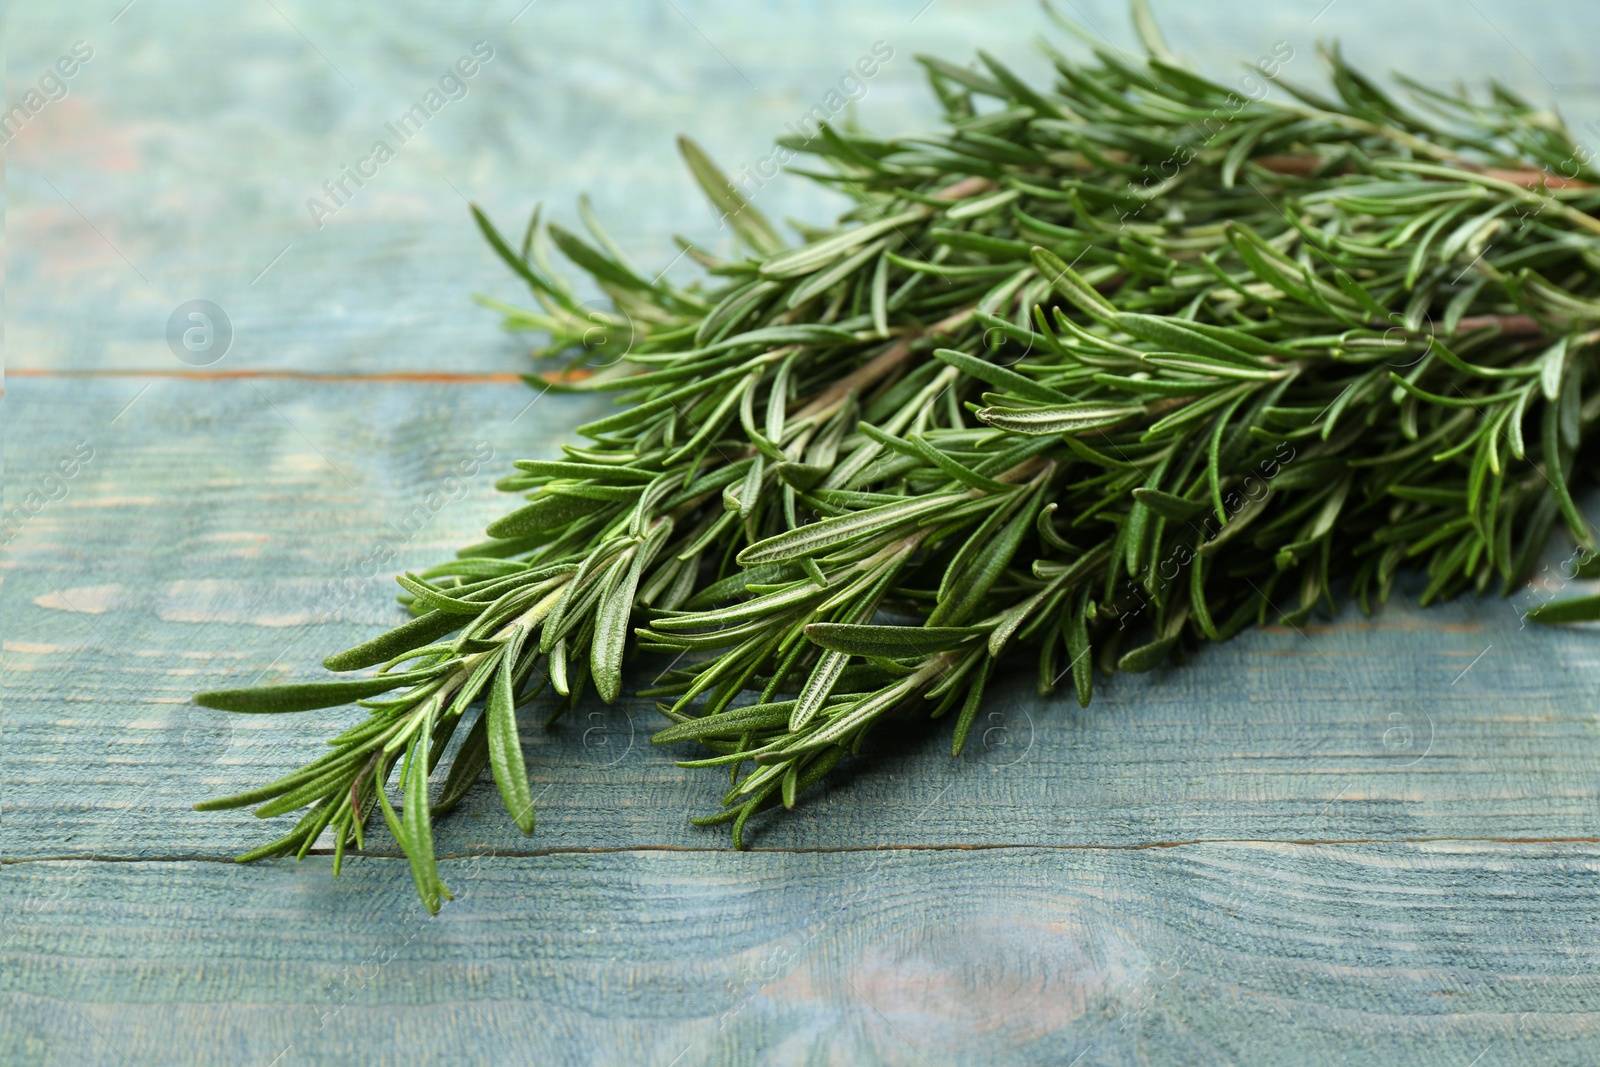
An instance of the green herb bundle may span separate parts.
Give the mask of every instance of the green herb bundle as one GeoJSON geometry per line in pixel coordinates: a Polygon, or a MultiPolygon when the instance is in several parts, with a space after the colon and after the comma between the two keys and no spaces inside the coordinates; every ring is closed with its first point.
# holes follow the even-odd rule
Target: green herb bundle
{"type": "Polygon", "coordinates": [[[330,829],[337,861],[381,810],[430,909],[449,895],[436,872],[431,827],[489,768],[512,817],[526,833],[535,825],[516,709],[553,690],[558,714],[592,689],[606,702],[622,694],[639,653],[664,653],[640,673],[670,724],[656,736],[694,766],[727,768],[720,808],[700,822],[730,822],[736,846],[755,812],[791,806],[889,715],[949,718],[959,754],[1001,658],[1033,656],[1042,695],[1065,683],[1087,704],[1096,672],[1145,671],[1267,619],[1298,623],[1350,596],[1370,611],[1406,570],[1426,574],[1425,601],[1515,586],[1558,525],[1593,546],[1571,492],[1600,414],[1600,177],[1557,119],[1496,86],[1482,102],[1401,81],[1417,102],[1408,109],[1328,51],[1334,100],[1277,80],[1294,103],[1247,99],[1176,64],[1136,3],[1148,56],[1138,65],[1096,47],[1088,63],[1049,50],[1055,84],[1034,88],[989,55],[970,68],[921,57],[947,118],[939,133],[888,139],[834,127],[784,145],[817,161],[809,174],[856,201],[839,223],[792,246],[690,142],[681,143],[689,167],[742,245],[730,260],[684,243],[706,278],[682,287],[636,269],[582,206],[587,238],[535,216],[516,247],[478,213],[488,243],[530,287],[537,309],[502,308],[507,328],[549,334],[542,356],[574,356],[571,366],[529,380],[539,387],[617,394],[618,411],[586,426],[558,460],[522,460],[500,486],[527,498],[456,559],[399,579],[412,621],[324,662],[329,671],[379,670],[354,679],[200,694],[200,704],[234,712],[280,712],[358,703],[364,713],[316,762],[267,786],[199,806],[305,814],[288,834],[241,859],[305,853],[330,829]],[[615,310],[592,312],[552,265],[552,249],[593,278],[615,310]],[[436,789],[436,766],[461,728],[467,732],[436,789]]]}

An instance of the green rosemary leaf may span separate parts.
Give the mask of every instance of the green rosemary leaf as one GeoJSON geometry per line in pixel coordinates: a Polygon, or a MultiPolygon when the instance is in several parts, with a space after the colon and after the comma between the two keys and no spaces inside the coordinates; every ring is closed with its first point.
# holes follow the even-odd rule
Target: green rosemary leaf
{"type": "Polygon", "coordinates": [[[441,666],[397,674],[381,674],[370,678],[202,692],[194,697],[196,704],[217,710],[244,713],[288,713],[336,706],[406,686],[418,685],[435,678],[448,667],[441,666]]]}
{"type": "MultiPolygon", "coordinates": [[[[485,299],[510,329],[548,335],[532,353],[610,365],[528,378],[533,387],[613,394],[618,409],[582,426],[559,460],[523,460],[498,486],[527,496],[452,561],[398,578],[413,620],[325,662],[336,671],[382,666],[376,678],[200,695],[211,706],[268,711],[356,702],[361,710],[324,756],[270,784],[202,805],[304,813],[289,833],[241,858],[304,854],[325,830],[334,836],[335,870],[376,807],[408,856],[419,895],[431,909],[447,896],[434,865],[431,818],[458,803],[487,761],[519,828],[534,826],[514,713],[550,683],[559,695],[551,720],[594,691],[612,701],[638,681],[627,647],[680,655],[645,692],[667,699],[659,742],[697,742],[708,754],[678,762],[728,775],[719,815],[742,848],[766,811],[788,810],[885,718],[916,708],[955,718],[953,750],[967,744],[999,656],[1035,655],[1041,695],[1070,673],[1079,703],[1091,700],[1094,670],[1149,670],[1272,618],[1299,626],[1346,594],[1373,611],[1410,567],[1426,575],[1421,603],[1517,583],[1535,566],[1557,521],[1589,552],[1592,533],[1573,500],[1591,482],[1600,396],[1600,180],[1558,118],[1491,85],[1487,102],[1426,89],[1420,99],[1448,122],[1416,115],[1329,50],[1333,98],[1285,86],[1301,104],[1249,99],[1177,65],[1142,1],[1133,8],[1143,62],[1090,43],[1087,62],[1050,51],[1054,83],[1034,88],[993,56],[968,67],[921,57],[946,122],[931,134],[887,139],[825,123],[817,137],[783,139],[819,169],[790,168],[852,195],[855,205],[830,228],[793,224],[806,243],[793,249],[690,141],[679,144],[693,177],[747,252],[727,261],[682,243],[706,277],[682,288],[645,278],[580,199],[584,238],[533,217],[517,250],[474,208],[488,244],[533,291],[528,310],[485,299]],[[582,308],[551,260],[554,247],[614,301],[613,310],[582,308]],[[431,809],[426,785],[459,723],[484,701],[431,809]],[[405,815],[396,815],[385,790],[396,767],[405,815]]],[[[1535,608],[1536,622],[1600,620],[1592,597],[1535,608]]]]}
{"type": "Polygon", "coordinates": [[[925,218],[927,210],[918,208],[862,225],[794,250],[771,257],[762,263],[760,270],[762,276],[776,278],[791,278],[809,274],[828,265],[840,256],[861,244],[903,226],[908,226],[925,218]]]}
{"type": "MultiPolygon", "coordinates": [[[[515,272],[526,281],[534,292],[550,299],[569,310],[573,307],[572,301],[565,292],[548,281],[529,266],[525,257],[514,253],[477,205],[471,205],[471,212],[481,232],[494,251],[515,272]]],[[[537,225],[537,212],[529,227],[537,225]]]]}
{"type": "Polygon", "coordinates": [[[405,653],[425,646],[462,627],[462,620],[445,612],[430,611],[373,639],[325,659],[322,664],[328,671],[347,672],[386,663],[405,653]]]}
{"type": "Polygon", "coordinates": [[[990,407],[979,410],[976,415],[986,423],[999,429],[1032,436],[1082,433],[1114,426],[1142,413],[1143,407],[1086,402],[1025,408],[1009,407],[990,407]]]}
{"type": "Polygon", "coordinates": [[[1594,549],[1593,532],[1571,496],[1563,463],[1559,426],[1559,405],[1546,402],[1542,420],[1542,439],[1545,474],[1553,491],[1561,514],[1574,538],[1587,548],[1594,549]]]}
{"type": "Polygon", "coordinates": [[[864,536],[891,533],[925,516],[947,508],[962,499],[958,496],[944,495],[891,504],[821,521],[765,539],[741,551],[736,559],[741,565],[748,566],[798,559],[805,556],[815,556],[841,547],[864,536]]]}
{"type": "Polygon", "coordinates": [[[607,282],[625,289],[649,290],[654,288],[653,283],[636,275],[625,266],[593,248],[576,235],[552,222],[545,229],[562,253],[570,260],[600,281],[607,282]]]}
{"type": "Polygon", "coordinates": [[[490,537],[508,539],[560,529],[579,519],[606,510],[607,501],[571,495],[544,492],[532,503],[490,524],[486,531],[490,537]]]}
{"type": "Polygon", "coordinates": [[[620,695],[622,686],[621,661],[637,591],[644,570],[671,534],[673,526],[670,519],[663,519],[652,531],[649,537],[634,548],[626,571],[604,596],[596,619],[591,654],[591,671],[599,693],[604,702],[611,703],[620,695]]]}
{"type": "Polygon", "coordinates": [[[348,762],[349,751],[340,751],[326,756],[269,784],[237,794],[195,803],[194,809],[200,811],[222,810],[256,805],[283,795],[309,782],[324,776],[335,767],[348,762]]]}
{"type": "Polygon", "coordinates": [[[486,725],[489,762],[503,802],[519,829],[525,834],[532,834],[535,823],[535,816],[519,739],[515,713],[514,665],[523,644],[525,631],[519,626],[509,638],[500,656],[483,715],[486,725]]]}
{"type": "Polygon", "coordinates": [[[949,349],[937,349],[932,353],[936,358],[970,376],[1026,399],[1050,403],[1057,403],[1069,400],[1069,396],[1058,389],[1039,383],[1016,372],[962,352],[949,349]]]}
{"type": "Polygon", "coordinates": [[[1112,323],[1117,312],[1116,308],[1102,297],[1076,272],[1058,256],[1046,249],[1036,247],[1031,254],[1037,271],[1056,291],[1069,300],[1087,315],[1102,322],[1112,323]]]}
{"type": "MultiPolygon", "coordinates": [[[[1025,536],[1034,526],[1032,507],[1036,505],[1031,501],[1015,508],[1008,522],[999,528],[992,540],[987,537],[975,545],[969,562],[964,563],[957,578],[948,588],[948,595],[941,598],[927,619],[927,627],[946,627],[961,623],[973,615],[1013,559],[1025,536]]],[[[976,542],[984,532],[981,528],[972,540],[976,542]]]]}
{"type": "Polygon", "coordinates": [[[1132,490],[1132,497],[1160,516],[1176,523],[1185,523],[1205,509],[1205,504],[1151,488],[1140,487],[1132,490]]]}
{"type": "Polygon", "coordinates": [[[766,219],[737,189],[692,140],[679,136],[677,145],[692,174],[712,204],[737,232],[758,254],[770,255],[784,249],[784,242],[766,219]]]}
{"type": "Polygon", "coordinates": [[[831,696],[847,665],[850,653],[831,649],[820,657],[795,701],[788,717],[788,728],[791,733],[797,733],[804,729],[831,696]]]}
{"type": "Polygon", "coordinates": [[[991,97],[1002,98],[1006,96],[1005,90],[994,80],[938,57],[919,54],[913,58],[932,73],[963,85],[991,97]]]}
{"type": "Polygon", "coordinates": [[[534,475],[568,479],[591,479],[603,482],[615,482],[629,484],[647,484],[659,477],[658,473],[629,466],[556,461],[518,460],[514,465],[519,469],[534,475]]]}
{"type": "Polygon", "coordinates": [[[1568,343],[1568,337],[1562,337],[1545,351],[1539,361],[1541,390],[1546,400],[1553,402],[1559,399],[1561,382],[1564,370],[1568,343]]]}
{"type": "Polygon", "coordinates": [[[1127,673],[1138,673],[1148,671],[1165,662],[1171,649],[1176,642],[1176,638],[1163,638],[1151,642],[1123,654],[1117,661],[1117,669],[1127,673]]]}
{"type": "Polygon", "coordinates": [[[951,750],[952,756],[959,756],[964,748],[972,726],[976,720],[990,669],[994,661],[986,658],[982,661],[970,686],[954,729],[951,750]]]}
{"type": "Polygon", "coordinates": [[[475,785],[482,771],[490,763],[490,747],[488,734],[489,716],[486,708],[477,718],[454,757],[438,800],[430,808],[434,818],[450,813],[475,785]]]}
{"type": "Polygon", "coordinates": [[[692,740],[734,739],[750,731],[759,731],[780,727],[788,723],[795,701],[780,701],[736,708],[717,715],[697,718],[667,728],[653,735],[652,743],[661,744],[692,740]]]}
{"type": "Polygon", "coordinates": [[[1525,616],[1528,620],[1542,623],[1553,624],[1600,621],[1600,594],[1554,601],[1536,607],[1528,611],[1525,616]]]}
{"type": "Polygon", "coordinates": [[[1226,379],[1263,382],[1283,378],[1288,371],[1282,369],[1274,370],[1243,366],[1230,361],[1199,356],[1191,356],[1178,353],[1154,352],[1143,354],[1143,361],[1151,366],[1226,379]]]}
{"type": "Polygon", "coordinates": [[[965,466],[954,458],[935,448],[919,435],[913,434],[907,439],[917,456],[968,488],[985,493],[1014,493],[1017,487],[979,473],[965,466]]]}
{"type": "Polygon", "coordinates": [[[442,899],[451,899],[451,894],[439,878],[433,843],[427,787],[431,730],[424,728],[417,731],[416,740],[407,755],[401,783],[404,794],[402,818],[405,834],[402,844],[408,858],[419,895],[430,913],[437,913],[442,899]]]}
{"type": "Polygon", "coordinates": [[[804,627],[807,639],[818,646],[848,655],[879,656],[888,658],[923,657],[959,647],[986,633],[982,627],[898,626],[858,625],[830,623],[814,623],[804,627]]]}
{"type": "Polygon", "coordinates": [[[1259,360],[1239,348],[1208,336],[1198,330],[1170,319],[1135,313],[1116,313],[1111,318],[1114,325],[1132,335],[1178,354],[1202,358],[1226,364],[1230,363],[1257,370],[1270,370],[1259,360]]]}

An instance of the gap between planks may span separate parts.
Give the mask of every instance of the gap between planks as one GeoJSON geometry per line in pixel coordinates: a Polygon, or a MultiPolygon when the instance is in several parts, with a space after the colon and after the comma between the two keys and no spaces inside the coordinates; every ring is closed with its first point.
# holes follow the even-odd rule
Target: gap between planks
{"type": "Polygon", "coordinates": [[[13,378],[150,378],[204,381],[245,380],[297,380],[349,383],[494,384],[523,384],[525,375],[513,372],[464,373],[420,371],[398,371],[367,374],[310,372],[289,370],[231,370],[121,369],[59,370],[45,368],[11,368],[6,375],[13,378]]]}
{"type": "MultiPolygon", "coordinates": [[[[1438,837],[1311,839],[1200,839],[1122,844],[1049,844],[1025,843],[915,844],[820,847],[753,847],[743,850],[714,846],[644,845],[635,846],[557,847],[527,850],[493,850],[437,854],[439,861],[480,858],[523,859],[562,855],[586,855],[658,853],[829,854],[844,854],[892,851],[913,852],[975,851],[1132,851],[1177,849],[1194,846],[1239,845],[1285,845],[1303,847],[1324,847],[1354,845],[1463,844],[1533,845],[1600,845],[1600,837],[1438,837]]],[[[235,859],[216,856],[125,856],[88,853],[0,859],[0,867],[34,863],[79,862],[123,863],[204,863],[235,864],[235,859]]],[[[406,860],[402,852],[346,850],[347,857],[406,860]]],[[[332,857],[334,849],[311,849],[306,857],[332,857]]]]}

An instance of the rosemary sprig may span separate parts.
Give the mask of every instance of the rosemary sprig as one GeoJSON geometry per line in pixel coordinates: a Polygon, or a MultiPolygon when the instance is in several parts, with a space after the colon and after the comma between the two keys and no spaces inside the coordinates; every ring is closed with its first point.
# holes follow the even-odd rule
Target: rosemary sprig
{"type": "Polygon", "coordinates": [[[202,807],[258,806],[258,816],[308,809],[288,835],[242,858],[305,852],[330,829],[338,865],[377,807],[411,861],[419,893],[431,909],[448,895],[434,864],[430,820],[454,805],[488,765],[518,826],[534,829],[514,713],[550,686],[571,708],[591,686],[607,702],[622,693],[628,646],[680,656],[652,691],[670,724],[655,740],[701,746],[685,766],[729,768],[721,812],[739,846],[752,814],[798,798],[894,713],[954,714],[953,751],[961,751],[1000,657],[1032,652],[1044,694],[1070,674],[1077,699],[1089,702],[1095,670],[1147,670],[1269,618],[1299,623],[1348,595],[1371,611],[1405,569],[1427,574],[1423,602],[1517,584],[1558,523],[1593,550],[1570,488],[1600,412],[1595,347],[1600,338],[1600,178],[1557,120],[1498,87],[1482,102],[1402,82],[1427,113],[1405,107],[1327,50],[1335,100],[1284,84],[1296,102],[1250,101],[1174,64],[1155,42],[1141,65],[1096,49],[1089,64],[1049,50],[1058,78],[1047,90],[1030,87],[991,56],[968,68],[922,57],[947,119],[939,133],[888,139],[826,126],[816,140],[786,142],[857,203],[835,226],[792,248],[694,145],[681,142],[688,165],[744,249],[729,260],[684,243],[708,278],[685,288],[647,277],[579,205],[588,239],[534,216],[517,248],[474,211],[489,244],[530,287],[537,310],[500,306],[507,328],[548,333],[541,355],[577,357],[538,385],[618,394],[619,411],[585,426],[560,460],[521,461],[500,486],[527,499],[456,560],[399,580],[414,620],[324,663],[332,671],[379,670],[358,680],[199,694],[198,702],[225,710],[272,713],[355,702],[369,713],[320,760],[270,785],[202,807]],[[596,317],[553,268],[550,246],[594,279],[616,308],[596,317]],[[428,783],[456,728],[473,720],[434,802],[428,783]]]}

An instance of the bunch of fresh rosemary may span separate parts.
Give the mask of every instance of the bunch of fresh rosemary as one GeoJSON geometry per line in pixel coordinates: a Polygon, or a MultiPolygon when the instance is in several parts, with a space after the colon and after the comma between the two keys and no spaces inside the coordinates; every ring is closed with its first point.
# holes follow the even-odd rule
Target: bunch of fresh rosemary
{"type": "Polygon", "coordinates": [[[307,809],[287,835],[241,858],[303,854],[330,829],[337,861],[380,809],[431,909],[447,894],[435,867],[430,821],[456,804],[488,763],[509,812],[526,833],[534,821],[515,713],[549,686],[571,707],[591,685],[606,702],[623,692],[628,646],[679,657],[652,690],[670,723],[657,742],[698,742],[704,755],[683,765],[727,767],[731,781],[711,822],[730,821],[736,846],[752,813],[795,801],[890,714],[950,715],[959,753],[1001,657],[1034,655],[1042,694],[1069,675],[1079,702],[1089,701],[1094,671],[1141,671],[1267,618],[1298,622],[1347,594],[1369,609],[1407,568],[1427,573],[1426,601],[1516,584],[1559,521],[1585,546],[1592,536],[1568,489],[1600,411],[1595,345],[1600,338],[1600,177],[1557,119],[1495,86],[1484,103],[1404,83],[1423,110],[1408,110],[1329,52],[1335,101],[1280,82],[1296,103],[1250,101],[1173,63],[1136,4],[1150,56],[1137,66],[1097,47],[1089,65],[1050,51],[1058,80],[1041,90],[986,55],[972,68],[921,58],[948,117],[939,134],[887,139],[831,128],[787,146],[828,166],[814,175],[858,202],[839,224],[791,247],[691,143],[682,143],[689,167],[748,250],[727,261],[685,244],[709,280],[683,288],[638,271],[582,207],[589,240],[535,216],[517,248],[477,215],[491,246],[529,286],[540,310],[504,309],[507,328],[549,333],[542,355],[577,354],[578,363],[535,384],[619,394],[618,411],[587,426],[559,460],[522,460],[500,486],[527,499],[454,560],[399,579],[412,621],[324,662],[331,671],[379,670],[359,679],[200,694],[200,704],[230,711],[275,713],[358,702],[365,714],[302,771],[202,808],[257,805],[260,817],[307,809]],[[603,331],[550,263],[549,245],[590,275],[616,304],[603,331]],[[461,726],[469,728],[435,797],[429,783],[461,726]]]}

